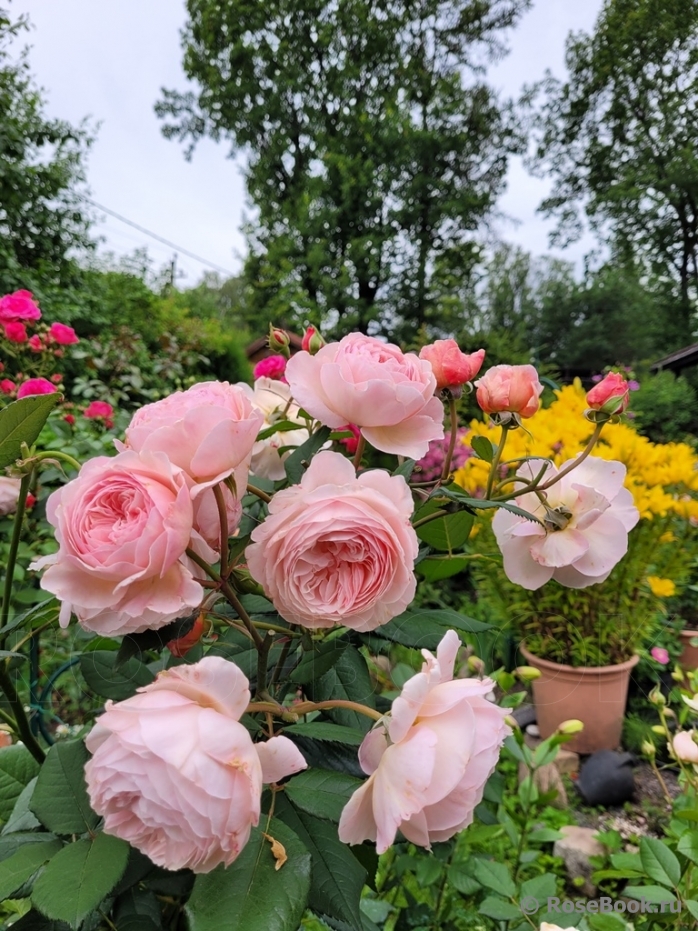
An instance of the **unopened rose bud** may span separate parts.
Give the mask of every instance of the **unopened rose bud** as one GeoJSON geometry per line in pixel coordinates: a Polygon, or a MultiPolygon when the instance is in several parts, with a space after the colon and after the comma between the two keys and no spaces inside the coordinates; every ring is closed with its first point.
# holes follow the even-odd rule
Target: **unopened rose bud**
{"type": "Polygon", "coordinates": [[[666,699],[659,688],[655,687],[649,695],[649,701],[653,704],[657,706],[663,707],[666,703],[666,699]]]}
{"type": "Polygon", "coordinates": [[[541,674],[540,670],[530,666],[518,666],[515,670],[517,676],[523,681],[529,682],[539,678],[541,674]]]}
{"type": "Polygon", "coordinates": [[[674,681],[681,682],[684,678],[684,674],[683,670],[679,667],[675,667],[671,673],[671,677],[674,681]]]}
{"type": "Polygon", "coordinates": [[[664,727],[660,725],[653,725],[651,728],[652,732],[659,735],[664,736],[666,735],[666,731],[664,727]]]}
{"type": "Polygon", "coordinates": [[[583,722],[577,719],[570,719],[561,723],[557,728],[557,732],[564,735],[569,736],[579,733],[585,728],[583,722]]]}
{"type": "Polygon", "coordinates": [[[543,390],[543,386],[539,381],[536,369],[531,365],[498,365],[489,369],[476,383],[476,399],[483,412],[490,414],[515,414],[522,418],[532,417],[539,410],[539,397],[543,390]]]}
{"type": "Polygon", "coordinates": [[[171,654],[176,657],[181,658],[200,641],[205,631],[206,627],[203,616],[199,615],[196,619],[191,629],[186,635],[168,642],[167,647],[171,654]]]}
{"type": "Polygon", "coordinates": [[[652,741],[647,740],[642,743],[641,748],[642,754],[652,759],[656,754],[656,747],[652,741]]]}
{"type": "Polygon", "coordinates": [[[587,393],[586,401],[590,409],[611,415],[623,413],[627,409],[629,401],[629,386],[625,378],[618,373],[611,372],[587,393]]]}
{"type": "Polygon", "coordinates": [[[327,343],[315,327],[309,326],[306,330],[302,339],[302,349],[310,353],[310,355],[314,355],[327,343]]]}
{"type": "Polygon", "coordinates": [[[455,340],[451,339],[439,340],[422,348],[419,354],[420,359],[426,360],[431,364],[437,384],[437,391],[448,389],[452,395],[459,396],[462,386],[473,379],[479,372],[485,356],[485,350],[481,349],[471,354],[466,354],[461,351],[455,340]]]}
{"type": "Polygon", "coordinates": [[[32,493],[28,493],[26,497],[25,506],[26,509],[30,509],[36,504],[37,499],[32,493]]]}
{"type": "Polygon", "coordinates": [[[467,663],[468,667],[471,672],[476,675],[483,675],[485,671],[485,664],[483,660],[475,655],[468,656],[467,663]]]}
{"type": "Polygon", "coordinates": [[[288,334],[284,331],[274,327],[270,324],[268,340],[269,347],[272,351],[280,353],[290,359],[290,339],[288,334]]]}

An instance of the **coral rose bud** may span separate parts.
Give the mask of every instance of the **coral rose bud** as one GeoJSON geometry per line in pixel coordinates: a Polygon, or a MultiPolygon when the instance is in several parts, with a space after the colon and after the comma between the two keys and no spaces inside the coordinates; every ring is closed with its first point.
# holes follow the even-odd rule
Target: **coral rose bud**
{"type": "Polygon", "coordinates": [[[80,341],[74,329],[67,325],[57,322],[52,324],[49,330],[49,337],[60,345],[71,345],[80,341]]]}
{"type": "Polygon", "coordinates": [[[544,388],[539,381],[536,369],[531,365],[498,365],[489,369],[476,383],[477,391],[476,395],[478,404],[484,412],[489,414],[502,413],[514,413],[523,418],[533,417],[539,407],[539,398],[544,388]]]}
{"type": "Polygon", "coordinates": [[[27,331],[25,325],[19,322],[7,322],[4,327],[6,338],[11,342],[20,343],[24,343],[28,341],[27,331]]]}
{"type": "Polygon", "coordinates": [[[200,641],[206,631],[206,626],[202,615],[198,615],[192,627],[187,634],[179,638],[169,641],[166,645],[171,654],[176,657],[181,658],[200,641]]]}
{"type": "Polygon", "coordinates": [[[628,408],[630,387],[625,378],[619,373],[611,372],[587,393],[586,400],[590,409],[599,411],[610,415],[623,413],[628,408]]]}
{"type": "Polygon", "coordinates": [[[32,395],[39,395],[55,393],[57,388],[49,381],[42,377],[27,380],[20,386],[17,395],[19,399],[32,395]]]}
{"type": "Polygon", "coordinates": [[[485,350],[481,349],[471,354],[465,354],[459,348],[455,340],[451,339],[437,340],[433,343],[422,348],[419,354],[420,359],[425,359],[431,363],[436,379],[438,390],[449,389],[457,389],[474,378],[480,370],[485,356],[485,350]]]}
{"type": "Polygon", "coordinates": [[[268,339],[268,345],[271,350],[282,354],[288,359],[290,356],[290,336],[284,331],[274,327],[270,324],[268,339]]]}
{"type": "Polygon", "coordinates": [[[302,349],[310,353],[311,355],[315,355],[326,343],[323,337],[315,327],[309,326],[306,330],[302,339],[302,349]]]}
{"type": "Polygon", "coordinates": [[[26,320],[34,321],[41,318],[41,312],[34,300],[31,292],[24,290],[20,290],[10,294],[6,295],[0,299],[0,323],[5,323],[13,321],[26,320]]]}
{"type": "Polygon", "coordinates": [[[9,379],[4,379],[0,381],[0,392],[7,395],[11,394],[15,391],[16,387],[15,383],[9,379]]]}
{"type": "Polygon", "coordinates": [[[277,354],[269,356],[259,361],[255,366],[253,370],[253,377],[255,381],[263,377],[278,380],[282,378],[286,369],[287,359],[282,355],[277,354]]]}

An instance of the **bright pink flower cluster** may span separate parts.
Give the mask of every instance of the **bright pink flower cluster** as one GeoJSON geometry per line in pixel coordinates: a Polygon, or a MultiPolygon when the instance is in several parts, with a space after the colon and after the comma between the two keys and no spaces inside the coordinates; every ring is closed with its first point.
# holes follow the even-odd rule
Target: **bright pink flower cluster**
{"type": "MultiPolygon", "coordinates": [[[[445,459],[450,442],[450,432],[441,440],[435,440],[430,443],[427,454],[415,464],[414,481],[421,482],[430,482],[439,478],[442,473],[445,459]]],[[[456,442],[451,463],[451,471],[461,468],[473,454],[472,448],[464,442],[469,433],[468,428],[458,428],[456,435],[456,442]]]]}

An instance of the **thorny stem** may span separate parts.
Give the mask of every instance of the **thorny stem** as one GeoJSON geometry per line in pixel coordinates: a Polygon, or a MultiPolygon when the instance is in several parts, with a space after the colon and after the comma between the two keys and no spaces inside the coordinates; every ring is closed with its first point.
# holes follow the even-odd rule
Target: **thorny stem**
{"type": "Polygon", "coordinates": [[[291,647],[293,643],[293,639],[289,636],[283,644],[279,659],[273,671],[270,683],[270,689],[274,690],[280,677],[284,665],[288,656],[291,647]]]}
{"type": "Polygon", "coordinates": [[[253,485],[248,483],[246,487],[247,492],[256,496],[268,504],[271,500],[271,497],[265,492],[253,485]]]}
{"type": "Polygon", "coordinates": [[[458,424],[458,419],[457,415],[456,402],[454,398],[450,396],[449,401],[450,423],[450,435],[449,444],[442,470],[441,480],[446,481],[450,475],[452,458],[455,448],[458,424]]]}
{"type": "Polygon", "coordinates": [[[307,701],[296,704],[291,708],[287,708],[269,701],[261,702],[251,702],[246,709],[246,713],[270,713],[289,720],[297,720],[298,716],[321,710],[340,708],[351,710],[371,718],[376,721],[380,721],[384,717],[382,713],[356,702],[345,700],[327,700],[329,701],[315,702],[307,701]]]}
{"type": "Polygon", "coordinates": [[[267,691],[267,669],[269,652],[273,643],[274,637],[273,632],[267,631],[261,645],[258,649],[256,696],[262,698],[266,698],[268,694],[267,691]]]}
{"type": "Polygon", "coordinates": [[[668,805],[672,805],[672,799],[670,795],[665,781],[661,775],[655,759],[652,757],[649,761],[652,769],[661,787],[665,799],[668,805]]]}
{"type": "Polygon", "coordinates": [[[506,426],[502,424],[501,431],[500,440],[494,455],[491,465],[486,488],[485,499],[488,500],[491,498],[492,491],[500,461],[502,456],[508,435],[508,430],[506,426]]]}
{"type": "Polygon", "coordinates": [[[220,574],[223,579],[226,579],[229,573],[229,533],[227,511],[222,488],[217,483],[212,489],[215,498],[219,516],[220,524],[220,574]]]}
{"type": "Polygon", "coordinates": [[[364,436],[361,433],[357,444],[357,448],[354,457],[353,462],[355,470],[359,471],[358,470],[360,466],[362,457],[365,449],[366,443],[364,436]]]}
{"type": "MultiPolygon", "coordinates": [[[[19,492],[9,552],[7,560],[3,598],[0,613],[0,628],[5,627],[8,622],[15,566],[19,547],[26,504],[26,500],[31,479],[31,472],[22,477],[19,492]]],[[[0,648],[4,647],[4,637],[0,641],[0,648]]]]}

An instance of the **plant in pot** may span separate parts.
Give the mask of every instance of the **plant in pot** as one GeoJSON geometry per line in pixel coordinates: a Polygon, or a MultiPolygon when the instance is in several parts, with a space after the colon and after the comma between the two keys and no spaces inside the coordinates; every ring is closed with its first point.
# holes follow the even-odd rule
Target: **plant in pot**
{"type": "MultiPolygon", "coordinates": [[[[652,639],[666,610],[664,602],[685,580],[695,553],[697,535],[693,522],[698,505],[692,496],[697,484],[696,456],[686,444],[654,444],[618,419],[618,410],[599,436],[599,424],[591,426],[596,414],[588,411],[596,388],[586,397],[578,383],[557,391],[557,400],[530,420],[530,432],[519,431],[508,436],[507,471],[498,484],[516,488],[515,504],[550,524],[544,537],[539,526],[509,512],[500,512],[488,530],[492,550],[501,549],[503,564],[495,558],[474,563],[480,599],[487,604],[487,614],[518,635],[524,660],[542,673],[533,685],[540,733],[547,737],[563,719],[574,717],[585,722],[585,730],[572,741],[571,749],[586,753],[619,745],[630,675],[641,653],[651,651],[652,639]],[[536,490],[538,500],[518,487],[543,471],[536,490]],[[594,454],[572,473],[566,463],[579,460],[595,441],[594,454]],[[601,511],[601,517],[591,521],[594,511],[601,511]],[[555,487],[550,480],[562,476],[555,487]],[[591,485],[599,497],[592,498],[591,485]]],[[[474,493],[487,484],[482,466],[475,458],[456,474],[456,480],[474,493]]],[[[471,423],[474,447],[495,437],[494,424],[471,423]]]]}

